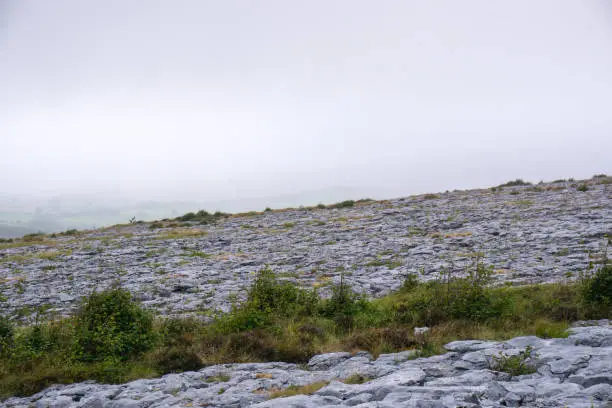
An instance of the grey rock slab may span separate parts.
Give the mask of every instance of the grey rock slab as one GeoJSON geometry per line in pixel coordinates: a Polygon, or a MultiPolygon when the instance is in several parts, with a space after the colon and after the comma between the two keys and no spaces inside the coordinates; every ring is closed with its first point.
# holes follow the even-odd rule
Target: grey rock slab
{"type": "Polygon", "coordinates": [[[336,353],[329,353],[325,354],[317,355],[311,358],[308,363],[309,368],[316,370],[325,370],[330,368],[350,358],[351,354],[347,352],[338,352],[336,353]]]}

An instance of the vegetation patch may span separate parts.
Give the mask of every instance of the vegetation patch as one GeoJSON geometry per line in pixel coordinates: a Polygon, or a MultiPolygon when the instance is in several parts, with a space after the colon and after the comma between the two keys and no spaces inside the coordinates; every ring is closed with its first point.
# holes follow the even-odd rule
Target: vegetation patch
{"type": "MultiPolygon", "coordinates": [[[[513,287],[490,287],[493,266],[483,264],[477,256],[465,277],[447,272],[434,281],[419,282],[413,274],[405,276],[399,290],[380,299],[370,299],[353,291],[344,278],[336,283],[330,282],[331,297],[322,299],[315,289],[305,289],[280,279],[269,269],[260,269],[243,302],[235,301],[228,313],[217,314],[209,324],[193,318],[155,318],[123,289],[115,288],[92,294],[84,300],[73,317],[37,321],[35,325],[18,327],[6,318],[0,318],[0,396],[30,395],[52,384],[90,380],[115,383],[199,368],[211,364],[270,361],[305,363],[316,353],[366,350],[374,355],[412,349],[416,358],[444,352],[443,345],[450,341],[476,338],[501,340],[523,335],[538,335],[542,337],[564,337],[571,320],[609,318],[612,311],[610,300],[612,268],[605,259],[576,282],[513,287]],[[431,327],[426,336],[414,336],[414,327],[431,327]]],[[[531,354],[526,349],[523,354],[497,357],[494,368],[515,375],[528,372],[531,354]]],[[[277,397],[310,392],[306,389],[291,389],[271,393],[277,397]]],[[[209,381],[223,382],[229,379],[220,375],[209,381]]],[[[314,391],[324,384],[311,385],[314,391]]],[[[349,378],[348,382],[368,379],[349,378]]]]}
{"type": "Polygon", "coordinates": [[[518,178],[518,179],[513,180],[499,185],[498,188],[501,187],[507,187],[524,186],[528,186],[533,184],[530,182],[525,181],[522,179],[518,178]]]}
{"type": "Polygon", "coordinates": [[[492,356],[489,365],[491,370],[504,372],[510,374],[511,377],[535,373],[537,368],[531,363],[532,355],[534,354],[531,346],[527,346],[526,348],[515,355],[508,355],[502,352],[501,352],[496,356],[492,356]]]}
{"type": "Polygon", "coordinates": [[[328,384],[328,382],[322,381],[300,386],[292,385],[286,388],[286,389],[274,391],[269,394],[269,399],[288,397],[298,395],[310,395],[314,393],[328,384]]]}
{"type": "Polygon", "coordinates": [[[207,235],[207,231],[193,228],[195,229],[173,229],[166,232],[156,237],[158,239],[168,240],[172,239],[193,238],[201,237],[207,235]]]}

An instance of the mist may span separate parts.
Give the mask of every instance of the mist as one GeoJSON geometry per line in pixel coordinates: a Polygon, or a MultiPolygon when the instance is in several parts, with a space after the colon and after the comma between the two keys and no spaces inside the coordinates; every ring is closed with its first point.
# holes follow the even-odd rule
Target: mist
{"type": "MultiPolygon", "coordinates": [[[[15,210],[27,214],[50,212],[50,199],[66,208],[85,201],[89,207],[106,203],[121,213],[117,219],[142,210],[136,203],[152,201],[167,203],[154,216],[205,205],[235,209],[266,203],[295,205],[363,197],[388,198],[424,192],[490,186],[519,177],[534,181],[567,177],[584,178],[611,171],[612,131],[612,4],[604,0],[472,1],[313,1],[298,3],[278,0],[250,1],[65,1],[0,0],[0,203],[0,220],[16,221],[15,210]]],[[[109,222],[100,216],[87,224],[109,222]]]]}

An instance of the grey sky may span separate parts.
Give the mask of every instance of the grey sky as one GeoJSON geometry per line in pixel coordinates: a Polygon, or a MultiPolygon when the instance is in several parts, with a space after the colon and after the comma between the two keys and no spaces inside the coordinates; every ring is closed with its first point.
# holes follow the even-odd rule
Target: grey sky
{"type": "Polygon", "coordinates": [[[587,176],[612,170],[612,3],[604,0],[420,1],[289,1],[285,0],[233,1],[88,1],[0,0],[0,184],[4,193],[98,192],[113,191],[148,198],[213,199],[285,193],[336,186],[356,187],[367,193],[391,195],[492,185],[518,176],[533,180],[587,176]]]}

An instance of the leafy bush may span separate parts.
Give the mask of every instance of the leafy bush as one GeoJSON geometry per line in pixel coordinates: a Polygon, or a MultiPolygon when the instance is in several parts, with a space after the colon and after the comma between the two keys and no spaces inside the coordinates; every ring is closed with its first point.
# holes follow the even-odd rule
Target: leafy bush
{"type": "Polygon", "coordinates": [[[414,273],[410,273],[405,276],[401,286],[400,288],[400,292],[409,292],[416,288],[419,284],[418,276],[414,273]]]}
{"type": "Polygon", "coordinates": [[[77,359],[83,361],[98,361],[110,359],[126,360],[148,350],[153,346],[155,338],[152,325],[152,315],[135,302],[128,291],[121,289],[110,289],[99,293],[94,292],[82,303],[76,317],[76,339],[74,349],[74,354],[77,359]]]}
{"type": "Polygon", "coordinates": [[[509,181],[505,183],[499,185],[498,187],[503,187],[522,186],[530,185],[533,183],[527,182],[519,178],[512,181],[509,181]]]}
{"type": "Polygon", "coordinates": [[[304,290],[289,282],[279,282],[272,271],[268,267],[259,271],[254,282],[249,291],[246,304],[246,307],[250,307],[266,313],[273,313],[278,316],[306,316],[313,315],[316,311],[318,303],[318,296],[315,290],[304,290]]]}
{"type": "Polygon", "coordinates": [[[365,350],[375,355],[404,349],[413,348],[419,344],[414,337],[412,328],[404,326],[402,327],[367,328],[355,331],[344,341],[344,345],[350,350],[365,350]]]}
{"type": "Polygon", "coordinates": [[[462,278],[454,277],[449,273],[442,275],[439,279],[422,284],[412,278],[405,283],[405,287],[399,291],[405,295],[400,301],[395,303],[392,307],[399,322],[417,325],[432,325],[455,319],[482,321],[502,315],[506,307],[505,300],[493,297],[487,286],[491,279],[492,268],[476,261],[473,267],[468,270],[468,276],[462,278]]]}
{"type": "Polygon", "coordinates": [[[586,184],[582,184],[575,189],[578,191],[585,192],[589,190],[588,186],[586,184]]]}
{"type": "Polygon", "coordinates": [[[195,351],[191,347],[187,347],[171,346],[173,347],[161,349],[155,356],[155,366],[162,374],[188,371],[196,371],[203,367],[202,361],[195,351]]]}
{"type": "Polygon", "coordinates": [[[216,324],[225,332],[231,332],[249,330],[270,325],[279,318],[311,316],[316,314],[319,299],[315,290],[309,290],[301,289],[289,282],[279,282],[273,272],[267,267],[258,272],[254,282],[248,292],[246,302],[240,305],[234,305],[230,313],[218,319],[216,324]]]}
{"type": "Polygon", "coordinates": [[[595,306],[612,306],[612,265],[604,260],[605,264],[597,269],[593,274],[584,276],[582,284],[582,294],[583,298],[587,304],[595,306]]]}
{"type": "Polygon", "coordinates": [[[368,304],[366,299],[352,291],[350,287],[344,283],[344,277],[342,274],[339,285],[332,287],[332,297],[323,303],[321,310],[323,316],[333,319],[340,329],[349,329],[353,327],[355,315],[367,308],[368,304]]]}
{"type": "Polygon", "coordinates": [[[335,208],[339,209],[346,208],[350,208],[354,206],[355,205],[355,201],[353,200],[347,200],[340,202],[327,206],[330,208],[335,208]]]}
{"type": "Polygon", "coordinates": [[[8,351],[8,349],[12,346],[13,342],[14,330],[13,326],[11,322],[7,317],[0,315],[0,355],[8,351]]]}
{"type": "Polygon", "coordinates": [[[211,214],[205,210],[201,210],[196,213],[192,212],[187,213],[182,216],[177,217],[175,220],[180,221],[187,222],[191,221],[195,222],[199,222],[201,224],[208,224],[213,223],[220,218],[227,216],[227,214],[218,211],[213,214],[211,214]]]}

